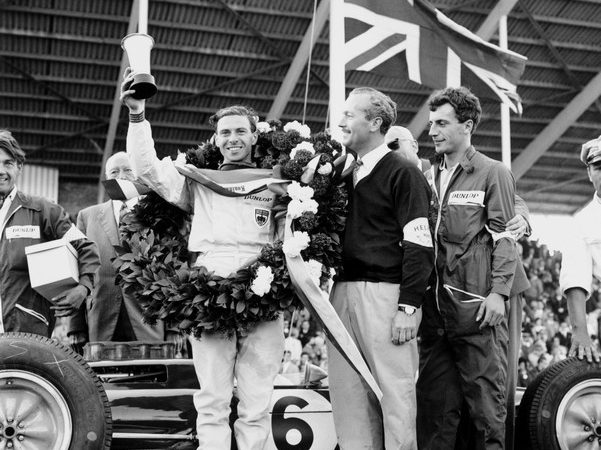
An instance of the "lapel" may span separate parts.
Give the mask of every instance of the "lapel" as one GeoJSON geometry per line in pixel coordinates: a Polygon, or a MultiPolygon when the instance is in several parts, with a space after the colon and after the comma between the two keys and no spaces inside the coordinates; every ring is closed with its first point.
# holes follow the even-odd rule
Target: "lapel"
{"type": "Polygon", "coordinates": [[[101,205],[98,218],[102,228],[108,236],[111,245],[119,245],[119,233],[115,219],[112,204],[112,200],[110,200],[101,205]]]}

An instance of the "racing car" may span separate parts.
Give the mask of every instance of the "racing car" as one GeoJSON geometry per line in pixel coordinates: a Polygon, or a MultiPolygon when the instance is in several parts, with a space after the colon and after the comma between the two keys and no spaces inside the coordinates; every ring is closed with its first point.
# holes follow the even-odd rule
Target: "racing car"
{"type": "MultiPolygon", "coordinates": [[[[161,449],[196,450],[195,431],[196,412],[192,400],[192,393],[199,388],[191,359],[174,358],[174,343],[93,343],[87,345],[84,358],[56,341],[40,336],[21,333],[0,334],[0,449],[54,450],[161,449]]],[[[598,449],[601,445],[601,366],[570,358],[551,366],[539,375],[526,390],[519,389],[516,396],[518,407],[517,428],[514,449],[563,450],[598,449]]],[[[303,373],[280,375],[276,380],[271,406],[272,433],[269,438],[267,450],[334,450],[338,448],[331,411],[326,373],[318,367],[309,365],[303,373]]],[[[235,395],[232,407],[232,423],[236,413],[235,395]]]]}

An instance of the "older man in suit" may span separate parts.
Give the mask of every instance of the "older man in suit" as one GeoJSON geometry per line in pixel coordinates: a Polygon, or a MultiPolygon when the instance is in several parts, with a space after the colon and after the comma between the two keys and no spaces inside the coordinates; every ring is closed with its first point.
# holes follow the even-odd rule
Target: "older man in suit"
{"type": "MultiPolygon", "coordinates": [[[[164,325],[160,322],[153,326],[144,323],[140,306],[135,300],[123,292],[115,282],[116,273],[111,264],[111,260],[116,256],[114,246],[120,244],[118,227],[120,219],[126,213],[131,211],[139,199],[135,198],[125,202],[112,200],[81,210],[77,217],[77,227],[98,245],[101,263],[98,284],[86,302],[86,312],[82,307],[77,314],[70,317],[68,333],[73,344],[81,344],[87,340],[91,342],[100,341],[163,341],[165,337],[164,325]]],[[[135,175],[130,164],[128,156],[125,152],[117,152],[108,159],[105,168],[106,179],[114,179],[135,180],[135,175]]]]}

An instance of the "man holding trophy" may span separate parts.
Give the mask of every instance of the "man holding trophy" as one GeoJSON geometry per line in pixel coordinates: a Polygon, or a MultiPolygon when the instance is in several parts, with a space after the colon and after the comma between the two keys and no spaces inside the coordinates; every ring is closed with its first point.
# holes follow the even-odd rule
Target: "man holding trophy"
{"type": "MultiPolygon", "coordinates": [[[[133,98],[135,91],[129,87],[137,74],[128,67],[121,88],[121,101],[129,110],[130,121],[127,138],[127,150],[139,179],[168,201],[193,214],[188,245],[189,252],[199,255],[196,264],[225,277],[246,265],[248,260],[258,256],[263,246],[274,241],[276,229],[273,210],[275,194],[267,190],[261,192],[261,196],[231,197],[223,196],[181,174],[171,158],[157,159],[149,122],[144,118],[145,100],[133,98]],[[254,218],[257,207],[267,212],[267,223],[258,224],[254,218]]],[[[270,432],[269,409],[274,380],[278,372],[284,348],[282,317],[276,320],[261,322],[246,334],[236,333],[231,337],[219,333],[203,332],[200,338],[191,338],[194,363],[201,388],[193,397],[198,414],[196,426],[200,450],[222,450],[231,447],[231,433],[229,423],[230,407],[235,377],[237,381],[238,405],[238,419],[234,425],[235,439],[240,450],[263,449],[270,432]]],[[[243,106],[231,106],[220,110],[209,119],[215,130],[214,140],[224,159],[219,170],[239,170],[254,167],[251,161],[251,150],[257,139],[255,112],[243,106]]]]}

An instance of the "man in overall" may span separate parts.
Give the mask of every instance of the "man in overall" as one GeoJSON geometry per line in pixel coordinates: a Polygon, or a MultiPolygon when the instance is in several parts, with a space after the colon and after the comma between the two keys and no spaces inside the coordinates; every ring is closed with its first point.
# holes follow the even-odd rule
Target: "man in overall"
{"type": "Polygon", "coordinates": [[[0,332],[26,332],[50,337],[54,329],[55,317],[67,316],[77,310],[94,287],[95,278],[99,265],[97,246],[77,230],[62,207],[44,198],[30,196],[19,190],[17,185],[25,160],[25,153],[10,132],[0,129],[0,332]],[[69,242],[77,252],[79,275],[79,284],[64,291],[50,302],[32,288],[29,276],[25,247],[63,238],[69,242]]]}
{"type": "Polygon", "coordinates": [[[434,276],[423,307],[423,319],[421,324],[420,367],[417,389],[417,421],[419,449],[455,449],[463,408],[469,413],[470,427],[474,430],[470,439],[476,449],[503,449],[505,444],[506,395],[508,330],[505,314],[507,301],[511,294],[518,259],[514,234],[505,230],[506,223],[515,216],[514,207],[515,182],[512,175],[504,165],[477,152],[471,144],[471,138],[481,118],[480,101],[467,89],[462,87],[435,92],[430,99],[430,135],[434,142],[436,152],[443,160],[434,166],[434,176],[431,183],[436,214],[434,214],[435,264],[434,276]]]}
{"type": "MultiPolygon", "coordinates": [[[[242,197],[224,197],[180,174],[170,158],[158,159],[155,151],[149,122],[144,119],[145,101],[134,99],[127,87],[135,74],[127,68],[122,85],[121,101],[129,108],[130,118],[127,140],[127,150],[139,179],[170,202],[193,214],[188,246],[188,251],[198,254],[197,265],[204,266],[217,275],[226,277],[258,255],[265,244],[273,242],[276,235],[274,215],[272,210],[275,194],[266,190],[257,195],[242,197]],[[269,215],[267,220],[257,221],[256,214],[257,208],[269,215]]],[[[200,450],[222,450],[231,448],[231,433],[229,422],[230,409],[235,377],[237,381],[238,407],[238,418],[233,427],[238,450],[262,450],[270,433],[269,410],[274,380],[279,370],[284,347],[283,321],[281,317],[277,320],[260,323],[246,335],[237,334],[232,337],[217,333],[204,332],[199,339],[191,338],[194,363],[201,389],[193,395],[197,414],[197,434],[200,450]]],[[[219,170],[237,170],[255,167],[251,160],[252,146],[257,142],[256,119],[255,112],[243,106],[231,106],[218,111],[210,120],[215,129],[215,144],[221,151],[224,161],[219,170]]]]}

